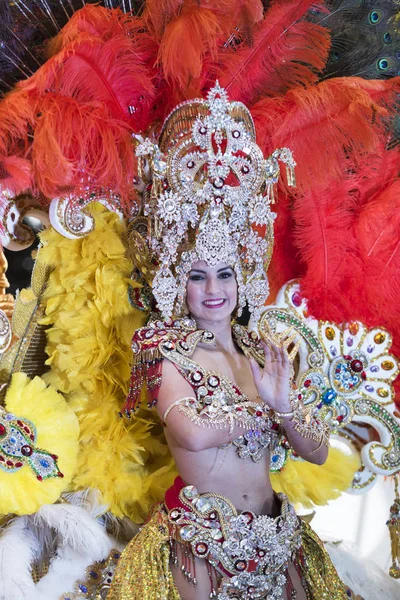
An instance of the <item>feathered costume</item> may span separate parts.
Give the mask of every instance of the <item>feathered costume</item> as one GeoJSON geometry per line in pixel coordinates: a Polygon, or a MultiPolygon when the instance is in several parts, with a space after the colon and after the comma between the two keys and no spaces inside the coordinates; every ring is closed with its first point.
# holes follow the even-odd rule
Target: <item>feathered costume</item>
{"type": "MultiPolygon", "coordinates": [[[[295,192],[281,180],[276,204],[275,247],[269,272],[271,307],[282,319],[298,319],[304,330],[299,363],[305,367],[312,339],[319,339],[326,373],[344,353],[347,340],[359,349],[367,337],[380,374],[368,373],[362,391],[338,400],[334,410],[322,401],[321,412],[330,422],[333,434],[348,441],[356,454],[349,457],[333,447],[323,468],[301,461],[283,446],[277,454],[279,467],[272,474],[273,487],[306,506],[325,503],[349,487],[365,491],[379,474],[394,475],[400,466],[400,429],[392,384],[398,372],[395,355],[400,356],[399,297],[398,125],[397,108],[399,88],[396,4],[386,3],[384,9],[366,2],[356,9],[349,1],[316,6],[310,1],[259,2],[240,0],[201,2],[194,0],[148,0],[141,10],[124,1],[121,10],[89,4],[74,13],[75,2],[19,2],[7,4],[4,26],[7,36],[2,49],[3,83],[21,80],[0,102],[0,171],[2,242],[9,249],[28,248],[34,238],[22,219],[32,214],[51,226],[42,235],[30,289],[19,292],[11,324],[2,312],[0,337],[3,408],[0,413],[1,547],[0,598],[9,600],[105,597],[120,550],[133,533],[130,523],[141,524],[153,503],[160,501],[176,475],[160,424],[144,402],[129,423],[118,416],[128,391],[132,333],[144,325],[153,303],[145,282],[138,274],[126,227],[139,211],[138,174],[134,148],[146,136],[156,136],[167,114],[182,101],[204,96],[217,80],[233,100],[245,103],[254,119],[258,144],[266,157],[276,148],[290,147],[297,164],[295,192]],[[44,21],[55,38],[45,45],[46,63],[42,44],[33,45],[33,32],[40,41],[44,21]],[[369,42],[350,51],[354,35],[369,42]],[[19,440],[15,451],[4,443],[12,434],[19,440]],[[85,568],[102,558],[107,561],[84,574],[85,568]],[[20,30],[23,19],[31,21],[31,30],[20,30]],[[362,75],[372,79],[337,75],[362,75]]],[[[396,541],[399,516],[393,513],[391,523],[396,541]]],[[[400,574],[396,556],[392,573],[400,574]]]]}

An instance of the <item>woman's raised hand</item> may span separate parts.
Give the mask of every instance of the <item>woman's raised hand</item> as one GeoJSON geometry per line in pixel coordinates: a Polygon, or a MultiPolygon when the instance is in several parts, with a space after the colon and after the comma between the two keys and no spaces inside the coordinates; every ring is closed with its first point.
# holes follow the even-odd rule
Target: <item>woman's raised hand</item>
{"type": "Polygon", "coordinates": [[[289,397],[291,389],[292,366],[286,348],[270,344],[263,343],[265,355],[265,364],[262,370],[254,358],[250,358],[250,364],[255,384],[259,395],[262,401],[275,411],[284,413],[288,413],[292,411],[289,397]]]}

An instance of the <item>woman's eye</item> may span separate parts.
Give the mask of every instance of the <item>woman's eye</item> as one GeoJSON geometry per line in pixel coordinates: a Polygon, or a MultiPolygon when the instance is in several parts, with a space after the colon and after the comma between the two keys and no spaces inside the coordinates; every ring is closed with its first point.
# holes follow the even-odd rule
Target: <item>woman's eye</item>
{"type": "Polygon", "coordinates": [[[226,279],[227,279],[233,276],[232,272],[228,271],[226,272],[224,272],[219,274],[219,278],[226,279]]]}
{"type": "Polygon", "coordinates": [[[203,276],[199,275],[190,275],[189,278],[191,281],[199,281],[204,279],[203,276]]]}

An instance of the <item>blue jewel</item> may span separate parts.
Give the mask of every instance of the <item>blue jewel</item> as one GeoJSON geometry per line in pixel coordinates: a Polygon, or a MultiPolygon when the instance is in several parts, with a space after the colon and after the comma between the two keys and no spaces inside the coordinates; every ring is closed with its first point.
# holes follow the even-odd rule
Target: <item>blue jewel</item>
{"type": "Polygon", "coordinates": [[[329,405],[333,403],[337,396],[337,393],[331,388],[330,388],[324,392],[322,396],[322,402],[327,405],[329,405]]]}
{"type": "Polygon", "coordinates": [[[93,579],[97,579],[98,577],[98,573],[97,573],[94,571],[90,571],[89,575],[90,573],[90,575],[93,579]]]}
{"type": "Polygon", "coordinates": [[[81,584],[79,586],[79,590],[83,592],[83,593],[87,593],[88,592],[88,588],[85,585],[81,584]]]}
{"type": "Polygon", "coordinates": [[[279,460],[279,455],[273,455],[271,458],[272,462],[275,463],[279,460]]]}
{"type": "Polygon", "coordinates": [[[42,459],[39,461],[41,466],[44,468],[49,468],[50,464],[47,459],[42,459]]]}

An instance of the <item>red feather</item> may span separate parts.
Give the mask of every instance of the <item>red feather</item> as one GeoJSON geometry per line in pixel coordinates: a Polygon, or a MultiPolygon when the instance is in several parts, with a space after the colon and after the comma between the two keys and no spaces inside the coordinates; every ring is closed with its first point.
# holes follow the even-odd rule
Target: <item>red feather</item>
{"type": "Polygon", "coordinates": [[[19,87],[17,87],[6,95],[0,104],[0,156],[14,155],[24,155],[29,146],[29,135],[31,128],[35,125],[38,106],[38,99],[35,95],[31,95],[19,87]]]}
{"type": "MultiPolygon", "coordinates": [[[[142,17],[145,24],[152,35],[159,41],[160,41],[169,23],[190,8],[194,9],[195,7],[212,11],[219,19],[220,27],[224,34],[223,44],[235,30],[240,30],[242,34],[247,35],[253,25],[262,19],[263,15],[263,3],[259,0],[208,0],[202,3],[197,0],[147,0],[145,6],[142,17]]],[[[182,56],[184,59],[184,51],[182,56]]]]}
{"type": "Polygon", "coordinates": [[[299,88],[291,90],[283,97],[262,99],[252,110],[257,129],[258,143],[267,155],[278,147],[290,147],[297,163],[296,178],[300,189],[305,190],[318,184],[322,186],[328,177],[339,179],[344,176],[343,163],[344,155],[351,153],[354,162],[360,161],[366,153],[374,151],[382,136],[387,136],[378,117],[388,115],[388,107],[395,105],[400,87],[400,77],[385,81],[368,81],[357,78],[340,78],[328,80],[304,90],[299,88]]]}
{"type": "MultiPolygon", "coordinates": [[[[6,191],[9,192],[13,195],[17,195],[30,190],[32,187],[32,167],[29,160],[15,156],[9,156],[0,160],[0,192],[6,191]]],[[[3,197],[0,194],[0,203],[3,197]]]]}
{"type": "Polygon", "coordinates": [[[292,207],[294,199],[289,194],[285,194],[281,188],[278,194],[278,198],[276,203],[272,208],[277,215],[274,225],[274,248],[271,262],[268,272],[268,277],[270,285],[270,295],[268,300],[270,303],[275,301],[276,295],[284,283],[292,279],[303,277],[304,268],[300,258],[299,253],[294,241],[294,231],[295,227],[292,207]]]}
{"type": "Polygon", "coordinates": [[[124,120],[135,130],[139,130],[147,120],[148,106],[153,98],[154,92],[149,73],[133,42],[124,35],[105,41],[83,34],[46,62],[23,86],[25,90],[43,94],[48,90],[65,96],[74,97],[80,102],[100,101],[113,118],[124,120]]]}
{"type": "Polygon", "coordinates": [[[119,9],[108,9],[104,7],[88,4],[76,12],[61,30],[60,33],[49,42],[46,49],[48,57],[55,55],[69,44],[77,39],[84,33],[92,37],[100,38],[106,40],[122,34],[128,35],[131,30],[138,26],[136,18],[124,13],[119,9]]]}
{"type": "Polygon", "coordinates": [[[330,37],[328,31],[322,27],[308,22],[300,21],[307,13],[313,0],[285,0],[281,2],[275,2],[267,12],[262,22],[254,30],[254,42],[252,47],[239,48],[235,53],[228,49],[219,55],[219,67],[216,72],[222,86],[226,88],[231,98],[243,101],[250,107],[263,95],[271,95],[284,93],[292,86],[305,86],[316,81],[327,60],[330,43],[330,37]]]}
{"type": "Polygon", "coordinates": [[[183,0],[146,0],[143,13],[142,15],[143,21],[150,33],[159,42],[165,29],[165,28],[172,19],[178,15],[183,4],[183,0]]]}
{"type": "Polygon", "coordinates": [[[354,234],[354,222],[358,199],[350,192],[351,182],[344,180],[334,186],[318,187],[314,186],[313,190],[296,198],[293,208],[293,216],[295,224],[294,237],[299,257],[306,267],[301,284],[302,292],[308,300],[310,312],[317,318],[327,319],[339,322],[347,320],[348,316],[354,314],[354,308],[348,294],[349,287],[362,281],[362,270],[358,256],[356,240],[354,234]]]}

